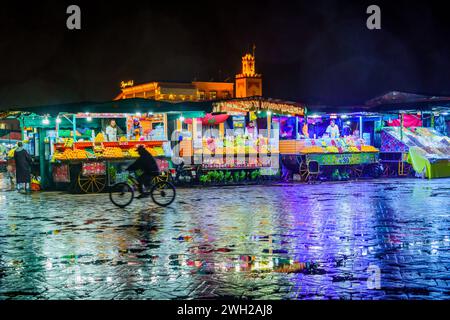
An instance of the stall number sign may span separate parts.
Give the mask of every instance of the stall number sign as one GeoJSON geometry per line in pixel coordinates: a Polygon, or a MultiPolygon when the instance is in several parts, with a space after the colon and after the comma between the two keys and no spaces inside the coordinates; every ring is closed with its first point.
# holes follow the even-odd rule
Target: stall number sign
{"type": "Polygon", "coordinates": [[[69,166],[66,164],[60,164],[62,165],[57,165],[53,166],[53,178],[54,182],[59,183],[69,183],[70,181],[69,166]]]}
{"type": "Polygon", "coordinates": [[[105,175],[106,173],[106,164],[103,162],[87,162],[82,164],[82,175],[85,176],[105,175]]]}

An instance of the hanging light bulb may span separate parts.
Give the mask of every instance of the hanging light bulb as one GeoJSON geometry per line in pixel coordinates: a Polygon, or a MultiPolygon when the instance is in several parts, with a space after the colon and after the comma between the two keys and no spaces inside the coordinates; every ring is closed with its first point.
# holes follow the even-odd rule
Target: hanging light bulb
{"type": "Polygon", "coordinates": [[[49,125],[50,123],[50,122],[47,116],[42,120],[42,123],[45,125],[49,125]]]}
{"type": "Polygon", "coordinates": [[[91,122],[92,121],[92,117],[91,117],[89,112],[86,112],[87,118],[86,118],[88,122],[91,122]]]}
{"type": "Polygon", "coordinates": [[[58,116],[56,119],[56,123],[60,124],[61,122],[61,120],[58,116]]]}
{"type": "Polygon", "coordinates": [[[180,116],[179,120],[182,122],[186,119],[182,116],[180,116]]]}

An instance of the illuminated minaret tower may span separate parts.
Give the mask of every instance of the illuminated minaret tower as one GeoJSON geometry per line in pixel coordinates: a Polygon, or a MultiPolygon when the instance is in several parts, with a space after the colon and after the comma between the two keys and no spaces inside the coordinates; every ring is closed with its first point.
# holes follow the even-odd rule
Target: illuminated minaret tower
{"type": "Polygon", "coordinates": [[[253,46],[253,54],[247,53],[242,58],[242,72],[236,75],[235,85],[236,91],[236,98],[240,98],[258,96],[262,96],[262,75],[255,72],[255,46],[253,46]]]}

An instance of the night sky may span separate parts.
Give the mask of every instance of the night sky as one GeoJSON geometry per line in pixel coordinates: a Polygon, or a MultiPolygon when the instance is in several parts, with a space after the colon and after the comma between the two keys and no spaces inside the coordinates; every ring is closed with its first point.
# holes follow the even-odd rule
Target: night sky
{"type": "Polygon", "coordinates": [[[137,83],[153,81],[231,80],[240,69],[240,60],[243,53],[256,44],[257,71],[263,74],[264,96],[308,103],[339,105],[360,104],[374,97],[393,90],[444,95],[450,95],[450,20],[443,1],[308,1],[231,1],[120,1],[33,1],[34,5],[10,1],[2,4],[0,11],[0,108],[11,108],[15,106],[53,104],[66,102],[111,100],[120,92],[119,81],[132,79],[137,83]],[[82,31],[69,31],[66,27],[66,7],[71,4],[79,4],[82,11],[82,31]],[[382,10],[382,31],[371,31],[366,28],[366,7],[371,4],[379,4],[382,10]]]}

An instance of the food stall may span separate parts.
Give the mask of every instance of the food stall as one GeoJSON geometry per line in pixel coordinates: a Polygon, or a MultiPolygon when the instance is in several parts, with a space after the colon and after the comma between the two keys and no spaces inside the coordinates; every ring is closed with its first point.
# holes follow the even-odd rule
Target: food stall
{"type": "Polygon", "coordinates": [[[381,150],[385,176],[389,177],[403,175],[409,175],[416,173],[430,179],[433,178],[450,177],[450,138],[430,128],[420,127],[384,127],[382,134],[382,141],[381,150]]]}
{"type": "Polygon", "coordinates": [[[331,113],[314,114],[308,115],[300,122],[299,134],[296,139],[281,141],[280,150],[283,165],[298,173],[299,180],[308,181],[312,174],[325,179],[338,180],[356,179],[367,175],[374,176],[378,173],[376,169],[379,158],[379,150],[372,145],[375,138],[374,131],[380,120],[376,114],[359,112],[343,114],[331,113]],[[309,164],[313,162],[315,166],[314,173],[309,164]],[[337,133],[331,134],[331,129],[337,133]]]}
{"type": "Polygon", "coordinates": [[[183,136],[180,146],[185,163],[194,164],[198,173],[200,182],[206,184],[226,184],[235,183],[258,182],[264,179],[272,179],[279,174],[279,157],[280,125],[284,119],[289,118],[295,123],[297,117],[303,116],[305,110],[300,104],[277,100],[255,97],[218,101],[213,103],[212,113],[206,114],[204,118],[184,119],[188,132],[187,137],[183,136]]]}
{"type": "Polygon", "coordinates": [[[38,165],[42,183],[45,189],[54,188],[73,192],[90,193],[102,192],[107,186],[125,179],[121,169],[138,157],[136,147],[142,144],[156,158],[161,171],[167,172],[171,155],[170,132],[182,115],[186,118],[204,115],[202,110],[205,106],[198,104],[187,103],[180,105],[141,99],[129,99],[125,100],[96,104],[89,103],[54,107],[30,108],[22,110],[18,116],[22,129],[22,133],[27,150],[35,159],[38,165]],[[114,139],[111,141],[111,127],[114,127],[114,139]]]}
{"type": "Polygon", "coordinates": [[[366,108],[382,115],[383,124],[380,133],[380,159],[385,177],[406,177],[416,175],[429,178],[448,177],[450,168],[448,160],[450,156],[448,148],[448,136],[450,132],[450,97],[409,93],[393,91],[365,102],[366,108]]]}

